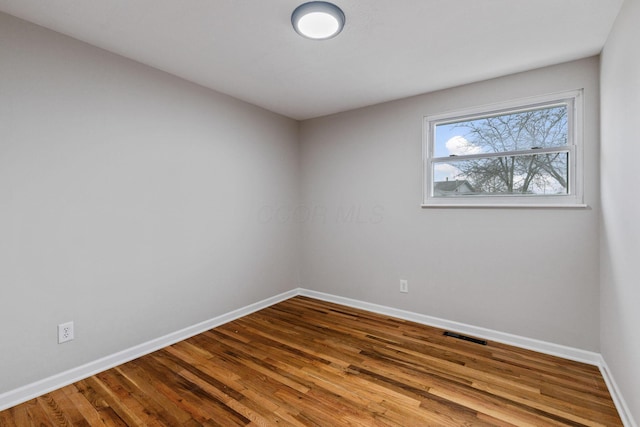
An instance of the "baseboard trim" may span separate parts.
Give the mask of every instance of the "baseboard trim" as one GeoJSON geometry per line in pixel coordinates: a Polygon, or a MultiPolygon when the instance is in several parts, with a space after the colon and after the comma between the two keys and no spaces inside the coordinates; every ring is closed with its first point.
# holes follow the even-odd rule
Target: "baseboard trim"
{"type": "Polygon", "coordinates": [[[344,305],[423,324],[453,331],[467,335],[514,346],[593,365],[599,366],[602,359],[599,353],[584,350],[502,332],[439,318],[352,299],[300,288],[299,295],[344,305]]]}
{"type": "Polygon", "coordinates": [[[0,411],[4,410],[47,393],[127,362],[216,327],[293,297],[299,294],[299,290],[295,289],[249,305],[155,339],[66,371],[4,393],[0,395],[0,411]]]}
{"type": "Polygon", "coordinates": [[[625,427],[639,427],[633,419],[624,399],[603,357],[597,353],[475,326],[353,299],[301,288],[296,288],[197,324],[91,362],[86,364],[4,393],[0,395],[0,411],[4,410],[42,395],[168,346],[257,311],[299,295],[330,302],[457,332],[572,360],[598,366],[606,383],[625,427]]]}
{"type": "Polygon", "coordinates": [[[298,289],[298,295],[304,296],[347,306],[402,319],[478,337],[543,353],[597,366],[600,370],[621,419],[625,427],[638,427],[634,420],[628,407],[602,355],[598,353],[524,337],[466,324],[371,303],[320,292],[304,289],[298,289]]]}
{"type": "Polygon", "coordinates": [[[604,358],[600,356],[599,368],[609,391],[613,401],[625,427],[638,427],[631,414],[631,412],[628,407],[604,358]]]}

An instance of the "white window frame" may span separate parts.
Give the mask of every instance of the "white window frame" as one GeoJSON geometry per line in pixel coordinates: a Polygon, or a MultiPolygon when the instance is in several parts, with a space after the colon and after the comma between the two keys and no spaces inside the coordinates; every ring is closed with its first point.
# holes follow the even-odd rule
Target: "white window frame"
{"type": "MultiPolygon", "coordinates": [[[[476,107],[435,115],[425,116],[423,123],[423,208],[434,207],[540,207],[544,208],[555,207],[584,208],[583,191],[583,90],[579,89],[476,107]],[[435,163],[444,162],[445,158],[434,158],[435,140],[435,129],[437,125],[483,118],[485,117],[503,115],[544,107],[551,107],[555,105],[566,105],[568,114],[567,121],[567,145],[561,148],[536,149],[535,153],[569,151],[568,172],[568,195],[522,195],[514,194],[435,197],[433,193],[434,187],[433,171],[435,163]]],[[[456,156],[455,160],[492,157],[496,153],[483,153],[483,154],[456,156]]],[[[530,150],[519,152],[507,152],[511,154],[531,154],[530,150]]]]}

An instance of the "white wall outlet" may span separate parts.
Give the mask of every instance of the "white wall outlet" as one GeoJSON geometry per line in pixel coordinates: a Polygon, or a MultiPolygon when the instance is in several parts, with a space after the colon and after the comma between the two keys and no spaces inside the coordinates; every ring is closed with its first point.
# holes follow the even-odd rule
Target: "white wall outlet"
{"type": "Polygon", "coordinates": [[[66,322],[68,323],[58,324],[58,343],[60,344],[74,339],[74,322],[66,322]]]}
{"type": "Polygon", "coordinates": [[[401,279],[400,282],[400,292],[404,293],[408,293],[408,281],[406,280],[401,279]]]}

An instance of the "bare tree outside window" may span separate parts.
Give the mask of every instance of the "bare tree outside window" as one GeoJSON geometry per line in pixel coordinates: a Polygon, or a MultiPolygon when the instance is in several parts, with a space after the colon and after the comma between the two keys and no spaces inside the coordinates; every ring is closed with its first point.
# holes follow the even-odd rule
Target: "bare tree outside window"
{"type": "Polygon", "coordinates": [[[424,117],[423,159],[424,163],[424,207],[488,206],[517,207],[523,206],[544,207],[583,207],[582,139],[583,91],[579,90],[536,96],[525,99],[507,101],[424,117]]]}
{"type": "MultiPolygon", "coordinates": [[[[435,183],[446,181],[465,181],[472,190],[463,195],[502,194],[540,195],[568,194],[568,167],[569,163],[568,150],[562,149],[567,146],[568,130],[568,117],[566,104],[550,107],[435,125],[436,143],[444,146],[448,154],[448,160],[434,163],[434,169],[435,183]],[[442,133],[446,139],[439,138],[442,133]]],[[[447,193],[439,195],[447,197],[447,193]]]]}

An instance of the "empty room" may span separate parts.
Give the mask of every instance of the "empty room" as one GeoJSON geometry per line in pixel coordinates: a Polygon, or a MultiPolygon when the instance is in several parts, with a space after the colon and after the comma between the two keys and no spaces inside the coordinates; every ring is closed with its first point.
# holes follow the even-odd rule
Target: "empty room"
{"type": "Polygon", "coordinates": [[[640,419],[640,247],[640,175],[630,165],[640,153],[634,126],[640,116],[640,0],[344,0],[327,2],[223,0],[0,1],[0,426],[637,426],[640,419]]]}

